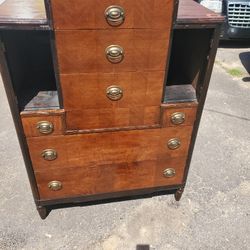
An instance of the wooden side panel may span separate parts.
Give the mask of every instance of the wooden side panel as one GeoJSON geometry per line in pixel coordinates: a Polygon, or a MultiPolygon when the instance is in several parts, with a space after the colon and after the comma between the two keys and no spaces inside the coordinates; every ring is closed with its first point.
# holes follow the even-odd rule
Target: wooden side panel
{"type": "Polygon", "coordinates": [[[37,123],[43,121],[47,121],[52,123],[54,128],[52,134],[51,132],[50,136],[55,135],[62,135],[64,132],[64,128],[63,119],[64,111],[54,112],[48,112],[44,111],[39,114],[39,112],[35,113],[29,113],[29,112],[21,114],[21,118],[24,131],[26,137],[28,137],[49,136],[39,132],[37,128],[37,123]]]}
{"type": "Polygon", "coordinates": [[[54,26],[55,29],[102,29],[113,28],[106,21],[104,14],[106,8],[112,5],[118,5],[124,8],[125,12],[125,21],[119,28],[123,29],[132,28],[145,28],[160,29],[170,27],[172,23],[173,4],[174,0],[115,0],[117,1],[109,0],[62,0],[51,0],[53,14],[54,26]]]}
{"type": "Polygon", "coordinates": [[[56,31],[56,41],[59,70],[60,74],[108,72],[127,72],[165,70],[168,50],[170,30],[150,30],[136,29],[124,30],[118,29],[116,30],[92,30],[70,31],[56,31]],[[124,50],[124,59],[121,63],[115,64],[110,63],[106,58],[105,49],[111,45],[120,45],[124,50]]]}
{"type": "Polygon", "coordinates": [[[116,73],[96,73],[68,75],[61,75],[61,83],[64,102],[64,107],[66,111],[66,123],[67,129],[91,129],[102,128],[123,127],[148,125],[156,125],[160,123],[160,106],[162,95],[162,89],[165,72],[138,72],[116,73]],[[122,88],[123,92],[123,98],[118,101],[111,101],[106,95],[106,89],[112,85],[116,85],[122,88]]]}
{"type": "Polygon", "coordinates": [[[137,189],[141,189],[151,187],[174,185],[181,184],[183,176],[186,159],[186,157],[179,158],[165,158],[157,160],[151,160],[142,162],[130,163],[125,163],[108,165],[93,166],[74,168],[70,168],[56,169],[52,171],[46,171],[36,172],[36,178],[41,199],[48,199],[70,197],[82,195],[86,195],[106,193],[137,189]],[[62,189],[58,191],[53,191],[48,188],[48,182],[56,180],[62,182],[62,189]],[[176,174],[173,178],[169,178],[164,177],[163,170],[170,167],[175,168],[176,174]]]}
{"type": "Polygon", "coordinates": [[[195,101],[194,103],[186,104],[188,103],[178,104],[162,104],[161,108],[162,110],[162,123],[161,123],[163,127],[170,127],[189,126],[193,126],[194,123],[196,119],[197,107],[198,104],[195,101]],[[182,124],[176,125],[171,122],[171,118],[172,114],[177,113],[175,112],[180,112],[185,114],[185,120],[182,124]]]}
{"type": "Polygon", "coordinates": [[[37,171],[67,167],[80,167],[127,163],[133,163],[146,161],[157,160],[166,157],[173,157],[186,156],[187,154],[192,130],[192,126],[188,127],[157,129],[137,130],[88,134],[82,134],[61,136],[45,137],[36,137],[27,139],[31,157],[34,168],[37,171]],[[56,150],[58,156],[56,160],[50,161],[44,160],[41,154],[44,149],[52,149],[56,150]],[[173,138],[179,138],[181,142],[180,148],[173,150],[169,149],[167,146],[168,141],[173,138]]]}

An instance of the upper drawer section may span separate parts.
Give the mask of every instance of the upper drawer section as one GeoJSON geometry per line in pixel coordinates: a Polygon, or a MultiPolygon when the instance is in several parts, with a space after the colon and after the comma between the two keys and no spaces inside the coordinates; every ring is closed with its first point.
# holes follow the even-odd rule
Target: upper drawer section
{"type": "Polygon", "coordinates": [[[169,30],[150,30],[134,29],[119,30],[100,30],[64,31],[56,31],[56,41],[59,70],[61,74],[83,73],[96,72],[123,72],[165,70],[169,39],[169,30]],[[119,61],[113,62],[112,57],[114,60],[119,59],[119,61]]]}
{"type": "Polygon", "coordinates": [[[53,18],[54,26],[55,29],[105,29],[119,26],[119,28],[136,28],[163,29],[171,26],[172,20],[174,0],[49,0],[51,6],[53,18]],[[122,7],[120,8],[112,8],[115,7],[122,7]]]}

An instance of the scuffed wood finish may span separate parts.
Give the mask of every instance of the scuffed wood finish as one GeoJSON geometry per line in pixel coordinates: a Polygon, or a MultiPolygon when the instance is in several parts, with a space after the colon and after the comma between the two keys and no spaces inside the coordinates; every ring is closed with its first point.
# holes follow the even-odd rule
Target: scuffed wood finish
{"type": "Polygon", "coordinates": [[[62,168],[65,166],[70,167],[83,167],[110,164],[131,163],[160,159],[166,157],[173,157],[186,156],[188,151],[189,144],[192,131],[192,126],[188,127],[157,129],[123,131],[117,132],[111,132],[91,134],[86,134],[46,137],[35,137],[27,139],[29,147],[31,159],[35,170],[39,171],[47,169],[62,168]],[[58,154],[58,158],[53,161],[47,161],[42,158],[41,154],[44,149],[52,149],[56,150],[58,154]],[[173,151],[166,146],[170,138],[179,138],[181,141],[181,147],[173,151]]]}
{"type": "Polygon", "coordinates": [[[124,8],[125,12],[125,22],[118,28],[139,28],[143,29],[147,28],[152,29],[163,29],[172,25],[173,6],[174,0],[115,0],[117,1],[109,0],[62,0],[50,0],[52,7],[54,26],[55,29],[104,29],[113,28],[106,21],[104,14],[106,8],[112,5],[118,5],[124,8]]]}
{"type": "Polygon", "coordinates": [[[125,108],[106,108],[92,109],[76,110],[66,111],[66,128],[69,130],[82,130],[82,132],[94,132],[98,129],[102,129],[103,131],[110,130],[136,129],[137,126],[138,129],[147,128],[153,126],[160,126],[160,106],[155,106],[143,107],[144,106],[131,107],[133,106],[125,108]]]}
{"type": "Polygon", "coordinates": [[[65,31],[55,31],[56,39],[57,54],[60,74],[108,72],[125,72],[165,70],[166,64],[166,59],[168,51],[169,37],[169,30],[147,30],[139,29],[119,30],[103,30],[65,31]],[[121,63],[113,64],[106,59],[105,50],[109,45],[119,45],[124,48],[125,57],[121,63]]]}
{"type": "Polygon", "coordinates": [[[0,5],[0,24],[18,24],[22,25],[29,24],[47,24],[47,20],[45,10],[44,4],[44,0],[27,0],[23,1],[19,0],[6,0],[1,4],[0,5]]]}
{"type": "Polygon", "coordinates": [[[221,23],[224,19],[220,14],[216,14],[216,13],[206,8],[193,0],[180,0],[179,3],[178,13],[177,18],[177,24],[186,24],[184,25],[193,24],[217,23],[221,23]]]}
{"type": "Polygon", "coordinates": [[[48,136],[48,135],[40,133],[37,128],[37,123],[41,121],[47,121],[52,123],[54,127],[54,129],[50,136],[55,135],[62,135],[64,132],[64,126],[63,121],[64,111],[62,110],[59,111],[53,110],[50,111],[40,112],[40,115],[39,112],[24,112],[21,114],[21,118],[24,131],[26,137],[28,137],[48,136]]]}
{"type": "Polygon", "coordinates": [[[170,127],[189,126],[193,126],[194,123],[196,119],[196,116],[198,104],[197,102],[192,102],[194,103],[189,103],[169,104],[163,104],[161,105],[162,113],[162,119],[161,123],[163,127],[170,127]],[[177,112],[181,112],[185,114],[185,120],[182,124],[176,125],[171,122],[171,115],[177,112]]]}
{"type": "Polygon", "coordinates": [[[48,199],[70,197],[82,195],[90,195],[95,194],[108,193],[146,188],[181,184],[186,160],[186,157],[172,158],[163,157],[163,158],[141,162],[111,164],[107,163],[102,165],[96,166],[97,165],[83,167],[54,169],[53,171],[40,171],[35,173],[38,185],[38,187],[41,199],[48,199]],[[48,188],[48,183],[54,180],[60,181],[62,184],[62,189],[58,191],[53,191],[48,188]],[[169,178],[164,177],[163,172],[168,167],[175,168],[176,174],[173,178],[169,178]]]}
{"type": "Polygon", "coordinates": [[[122,127],[148,125],[155,125],[160,123],[160,106],[162,95],[162,90],[165,72],[157,72],[132,72],[122,73],[93,73],[85,74],[61,75],[61,83],[64,102],[64,107],[66,111],[66,125],[68,129],[92,129],[101,128],[122,127]],[[123,98],[118,101],[111,101],[106,95],[106,89],[113,84],[121,87],[123,91],[123,98]]]}

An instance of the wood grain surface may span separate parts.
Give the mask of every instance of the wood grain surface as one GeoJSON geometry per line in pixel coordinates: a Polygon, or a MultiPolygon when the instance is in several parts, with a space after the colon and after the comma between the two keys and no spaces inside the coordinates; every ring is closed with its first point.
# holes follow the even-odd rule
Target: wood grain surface
{"type": "Polygon", "coordinates": [[[85,134],[58,136],[37,137],[27,138],[30,154],[35,171],[47,170],[56,168],[71,167],[83,167],[100,165],[138,162],[150,160],[156,160],[163,157],[173,157],[186,156],[188,149],[190,139],[192,130],[192,126],[178,127],[179,128],[174,127],[159,129],[136,130],[116,132],[112,132],[89,134],[85,134]],[[44,160],[41,154],[44,149],[52,149],[56,150],[58,154],[58,158],[53,161],[48,161],[44,160]],[[172,138],[179,138],[181,141],[181,147],[175,150],[170,150],[167,146],[167,142],[172,138]]]}
{"type": "Polygon", "coordinates": [[[71,31],[56,31],[56,44],[59,69],[59,74],[85,73],[108,72],[119,72],[152,71],[160,71],[165,70],[168,51],[169,37],[170,30],[152,30],[134,29],[123,30],[119,29],[117,30],[93,30],[71,31]],[[124,50],[124,60],[117,64],[113,64],[108,61],[106,57],[105,50],[109,45],[120,45],[124,50]]]}
{"type": "Polygon", "coordinates": [[[61,75],[61,84],[64,102],[64,107],[66,111],[66,127],[69,129],[93,129],[100,128],[121,127],[159,124],[160,120],[160,108],[165,71],[155,71],[153,72],[138,72],[104,73],[96,73],[65,75],[61,75]],[[111,101],[106,95],[106,89],[113,85],[118,85],[123,91],[123,96],[121,100],[117,101],[111,101]]]}
{"type": "Polygon", "coordinates": [[[69,0],[50,0],[51,2],[53,15],[54,27],[56,29],[102,29],[113,28],[106,21],[104,14],[106,8],[112,5],[118,5],[124,8],[125,12],[125,21],[119,28],[144,28],[162,29],[170,27],[172,24],[172,17],[174,0],[115,0],[117,1],[109,0],[69,0]]]}
{"type": "Polygon", "coordinates": [[[44,0],[27,0],[23,1],[19,0],[6,0],[1,4],[0,5],[0,24],[3,23],[7,24],[8,23],[18,23],[22,25],[25,24],[46,24],[47,20],[45,11],[44,0]]]}
{"type": "Polygon", "coordinates": [[[92,166],[73,168],[65,168],[50,170],[46,170],[35,173],[38,185],[39,193],[41,199],[48,199],[70,197],[82,195],[87,195],[107,193],[146,188],[182,184],[182,180],[186,161],[186,157],[174,158],[165,158],[167,157],[155,160],[149,160],[141,162],[132,162],[116,164],[107,164],[96,166],[92,166]],[[53,191],[48,188],[48,182],[56,180],[62,182],[62,189],[58,191],[53,191]],[[163,172],[167,168],[174,168],[176,172],[175,176],[171,178],[164,177],[163,172]]]}
{"type": "Polygon", "coordinates": [[[224,18],[224,17],[219,14],[212,11],[198,3],[193,0],[180,0],[179,3],[178,13],[177,18],[177,24],[199,24],[204,23],[202,24],[211,23],[219,23],[223,22],[224,18]]]}
{"type": "Polygon", "coordinates": [[[162,111],[162,116],[161,125],[164,127],[170,127],[189,126],[193,126],[194,123],[196,119],[197,108],[198,104],[197,102],[190,103],[170,104],[163,104],[161,105],[162,111]],[[176,125],[171,122],[171,118],[172,114],[177,113],[175,112],[180,112],[185,114],[185,120],[182,124],[176,125]]]}
{"type": "Polygon", "coordinates": [[[29,112],[21,114],[21,119],[24,131],[26,137],[47,136],[49,136],[45,134],[41,134],[38,130],[37,127],[37,123],[43,121],[47,121],[52,123],[54,127],[53,131],[50,135],[50,136],[55,135],[61,135],[63,134],[65,129],[64,126],[63,119],[64,111],[50,111],[52,112],[41,113],[41,114],[34,112],[29,112]]]}

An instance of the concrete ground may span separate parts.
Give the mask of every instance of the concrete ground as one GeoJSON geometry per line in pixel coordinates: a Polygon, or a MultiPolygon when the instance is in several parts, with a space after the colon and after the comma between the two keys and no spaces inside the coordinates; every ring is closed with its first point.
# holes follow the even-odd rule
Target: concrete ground
{"type": "MultiPolygon", "coordinates": [[[[188,182],[184,195],[179,203],[175,202],[173,196],[162,196],[154,198],[83,207],[78,207],[56,210],[52,211],[48,218],[44,222],[39,218],[34,205],[15,131],[2,84],[0,84],[0,191],[0,249],[6,250],[10,249],[41,250],[45,249],[122,250],[132,250],[141,244],[150,245],[151,249],[162,250],[226,249],[241,250],[250,248],[250,170],[250,79],[239,58],[240,49],[223,48],[219,51],[197,140],[192,161],[188,182]],[[228,68],[235,67],[231,61],[237,64],[243,72],[240,76],[230,75],[228,68]]],[[[243,52],[247,52],[250,60],[249,48],[244,48],[243,52]]]]}

